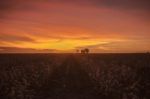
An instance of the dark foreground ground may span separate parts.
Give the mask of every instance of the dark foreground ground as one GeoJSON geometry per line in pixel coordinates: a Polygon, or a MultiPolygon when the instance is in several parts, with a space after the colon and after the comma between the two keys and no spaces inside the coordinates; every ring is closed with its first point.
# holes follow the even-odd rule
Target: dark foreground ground
{"type": "Polygon", "coordinates": [[[0,99],[150,99],[150,54],[145,54],[91,54],[87,55],[79,54],[1,54],[0,57],[0,99]]]}

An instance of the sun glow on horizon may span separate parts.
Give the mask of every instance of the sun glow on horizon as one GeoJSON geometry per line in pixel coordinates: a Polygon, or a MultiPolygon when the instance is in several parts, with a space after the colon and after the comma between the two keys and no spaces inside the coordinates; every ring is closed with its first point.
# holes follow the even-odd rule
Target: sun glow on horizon
{"type": "Polygon", "coordinates": [[[48,0],[44,1],[40,0],[27,0],[29,1],[21,0],[4,0],[0,2],[0,52],[34,52],[34,50],[38,52],[39,50],[43,52],[53,52],[57,51],[64,52],[69,52],[73,51],[77,49],[86,48],[90,48],[93,52],[97,53],[106,52],[141,52],[150,51],[150,23],[149,16],[150,18],[149,10],[147,4],[149,2],[138,0],[139,1],[133,0],[130,1],[126,0],[121,0],[123,1],[116,0],[116,2],[111,2],[108,0],[99,0],[101,1],[93,0],[55,0],[48,0]]]}

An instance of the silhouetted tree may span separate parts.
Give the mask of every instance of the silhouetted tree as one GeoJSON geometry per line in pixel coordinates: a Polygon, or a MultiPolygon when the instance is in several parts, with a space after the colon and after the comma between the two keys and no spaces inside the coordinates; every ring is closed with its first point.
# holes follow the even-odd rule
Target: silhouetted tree
{"type": "Polygon", "coordinates": [[[86,49],[82,49],[81,52],[81,53],[85,54],[89,53],[89,49],[87,47],[86,49]]]}
{"type": "Polygon", "coordinates": [[[83,53],[84,55],[85,52],[83,48],[81,51],[81,53],[83,53]]]}
{"type": "Polygon", "coordinates": [[[84,53],[89,53],[89,49],[87,48],[83,50],[86,52],[84,53]]]}

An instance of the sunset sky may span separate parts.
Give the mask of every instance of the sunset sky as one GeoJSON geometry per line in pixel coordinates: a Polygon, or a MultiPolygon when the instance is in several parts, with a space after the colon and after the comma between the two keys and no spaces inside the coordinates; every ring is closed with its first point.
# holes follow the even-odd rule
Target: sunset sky
{"type": "Polygon", "coordinates": [[[100,53],[119,53],[138,52],[145,52],[150,51],[150,0],[0,0],[0,53],[11,52],[70,52],[74,52],[78,49],[89,48],[91,52],[100,53]]]}

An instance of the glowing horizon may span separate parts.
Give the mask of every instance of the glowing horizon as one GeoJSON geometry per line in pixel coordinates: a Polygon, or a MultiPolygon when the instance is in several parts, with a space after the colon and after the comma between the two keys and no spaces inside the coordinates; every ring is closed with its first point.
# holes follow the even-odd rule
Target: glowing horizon
{"type": "Polygon", "coordinates": [[[112,1],[114,0],[75,0],[77,1],[71,0],[36,0],[2,0],[0,3],[0,52],[75,52],[76,49],[89,48],[93,52],[98,53],[109,52],[107,53],[116,52],[145,52],[150,51],[150,21],[149,6],[150,2],[146,0],[130,0],[132,1],[122,0],[123,1],[118,0],[112,1]]]}

